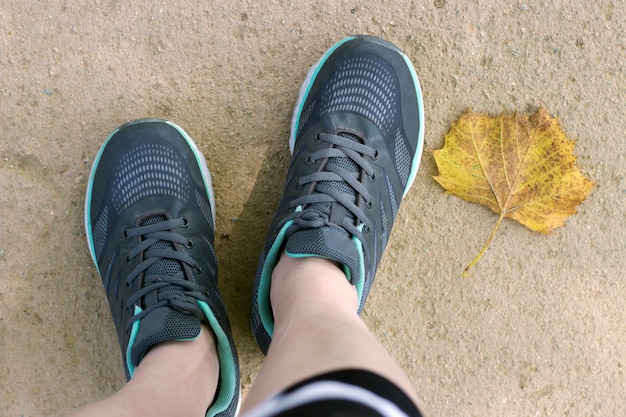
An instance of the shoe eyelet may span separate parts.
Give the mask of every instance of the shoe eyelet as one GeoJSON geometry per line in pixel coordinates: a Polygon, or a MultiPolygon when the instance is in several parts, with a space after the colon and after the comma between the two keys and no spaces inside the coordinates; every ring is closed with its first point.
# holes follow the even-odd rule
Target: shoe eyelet
{"type": "Polygon", "coordinates": [[[122,229],[122,233],[124,240],[130,240],[130,236],[129,238],[128,233],[129,228],[128,226],[124,226],[122,229]]]}
{"type": "Polygon", "coordinates": [[[302,186],[298,181],[295,186],[296,191],[297,190],[299,190],[303,187],[302,186]]]}
{"type": "Polygon", "coordinates": [[[373,175],[367,175],[369,180],[373,182],[376,180],[376,174],[374,173],[371,174],[373,175]]]}
{"type": "Polygon", "coordinates": [[[181,227],[185,228],[189,227],[189,219],[187,217],[183,217],[181,218],[183,221],[183,226],[181,227]]]}
{"type": "Polygon", "coordinates": [[[314,161],[311,157],[310,155],[306,157],[305,163],[306,165],[310,165],[314,163],[314,161]]]}
{"type": "Polygon", "coordinates": [[[127,257],[125,258],[127,263],[130,264],[131,262],[131,258],[129,256],[125,256],[127,257]]]}
{"type": "Polygon", "coordinates": [[[188,249],[192,249],[194,248],[194,244],[193,241],[189,240],[185,245],[186,248],[188,249]]]}
{"type": "Polygon", "coordinates": [[[371,201],[367,201],[366,204],[366,208],[370,210],[372,209],[373,205],[372,201],[370,200],[371,201]]]}
{"type": "Polygon", "coordinates": [[[362,230],[365,234],[369,235],[371,230],[369,226],[368,225],[364,225],[362,230]]]}
{"type": "Polygon", "coordinates": [[[380,155],[379,151],[377,150],[375,150],[374,155],[370,158],[374,161],[377,161],[379,159],[380,155]]]}
{"type": "Polygon", "coordinates": [[[319,133],[317,135],[316,133],[314,140],[317,142],[321,142],[321,137],[319,133]]]}
{"type": "Polygon", "coordinates": [[[193,268],[194,272],[198,275],[201,275],[202,273],[202,269],[199,265],[195,265],[193,268]]]}

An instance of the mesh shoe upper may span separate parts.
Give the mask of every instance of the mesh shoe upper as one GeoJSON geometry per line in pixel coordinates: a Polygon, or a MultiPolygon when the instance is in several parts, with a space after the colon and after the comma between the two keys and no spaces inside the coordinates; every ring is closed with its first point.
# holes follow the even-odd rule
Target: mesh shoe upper
{"type": "Polygon", "coordinates": [[[85,223],[90,250],[103,282],[120,343],[127,377],[131,378],[137,365],[152,346],[163,341],[195,339],[199,335],[202,323],[207,323],[215,333],[220,363],[220,385],[214,402],[206,415],[230,416],[234,414],[239,401],[239,371],[236,353],[224,305],[217,287],[217,260],[213,245],[214,233],[214,217],[211,180],[205,160],[191,139],[175,124],[158,120],[140,120],[122,126],[110,136],[100,150],[91,172],[86,198],[85,223]]]}
{"type": "Polygon", "coordinates": [[[360,298],[359,313],[363,308],[402,199],[414,180],[422,151],[423,135],[423,107],[420,88],[414,70],[407,57],[391,44],[374,37],[360,36],[345,39],[332,47],[312,69],[303,84],[292,122],[290,145],[292,160],[277,213],[272,223],[258,267],[253,291],[252,324],[254,335],[261,349],[266,353],[273,331],[273,318],[269,297],[271,273],[282,250],[292,257],[321,256],[341,263],[349,280],[356,288],[360,298]]]}

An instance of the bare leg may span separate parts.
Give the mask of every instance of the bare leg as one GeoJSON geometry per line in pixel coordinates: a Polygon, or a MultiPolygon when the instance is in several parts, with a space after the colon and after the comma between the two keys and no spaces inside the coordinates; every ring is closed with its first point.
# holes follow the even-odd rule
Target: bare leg
{"type": "Polygon", "coordinates": [[[410,381],[386,350],[370,332],[356,312],[358,303],[356,290],[347,280],[345,274],[331,261],[316,257],[293,259],[283,254],[272,275],[270,294],[275,323],[273,339],[265,362],[244,403],[243,410],[250,409],[272,394],[307,377],[333,370],[352,368],[369,370],[389,379],[401,388],[415,401],[414,390],[410,381]]]}
{"type": "Polygon", "coordinates": [[[219,365],[213,333],[207,326],[203,324],[200,336],[191,342],[164,342],[152,348],[138,366],[132,379],[119,391],[110,397],[84,407],[72,413],[70,417],[96,416],[204,416],[215,394],[219,372],[219,365]]]}

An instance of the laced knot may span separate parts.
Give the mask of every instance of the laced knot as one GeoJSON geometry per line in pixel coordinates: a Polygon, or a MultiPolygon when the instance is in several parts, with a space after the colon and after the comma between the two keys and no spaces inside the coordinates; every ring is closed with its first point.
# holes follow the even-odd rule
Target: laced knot
{"type": "Polygon", "coordinates": [[[200,266],[186,251],[178,250],[181,246],[190,248],[194,245],[190,240],[171,230],[189,227],[189,220],[185,218],[167,220],[164,216],[154,216],[145,220],[137,227],[125,229],[124,234],[126,239],[139,238],[139,242],[130,252],[127,257],[128,263],[140,256],[141,261],[130,273],[126,279],[126,285],[131,286],[135,280],[142,276],[142,287],[131,295],[127,301],[127,308],[131,309],[143,299],[145,307],[140,313],[133,316],[127,324],[127,331],[131,328],[133,323],[142,318],[158,307],[167,306],[186,314],[194,315],[201,319],[205,316],[196,301],[199,299],[207,301],[206,293],[201,286],[185,278],[189,268],[197,274],[202,273],[200,266]]]}
{"type": "Polygon", "coordinates": [[[337,133],[321,133],[316,136],[316,141],[326,142],[328,146],[309,155],[304,163],[310,164],[323,160],[320,171],[299,178],[296,184],[297,188],[311,187],[308,193],[291,201],[289,208],[296,211],[285,219],[285,221],[294,220],[293,224],[286,234],[290,235],[299,230],[329,226],[342,228],[350,234],[360,236],[362,232],[369,232],[370,223],[363,209],[362,201],[367,209],[372,206],[372,197],[363,183],[375,180],[375,170],[369,162],[378,158],[378,152],[366,144],[363,138],[351,132],[339,132],[337,133]]]}

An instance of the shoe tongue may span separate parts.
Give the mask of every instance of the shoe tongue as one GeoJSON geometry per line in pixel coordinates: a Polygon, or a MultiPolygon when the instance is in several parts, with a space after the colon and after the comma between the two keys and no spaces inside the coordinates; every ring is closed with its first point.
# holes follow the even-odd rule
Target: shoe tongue
{"type": "Polygon", "coordinates": [[[134,341],[131,347],[129,367],[136,367],[150,348],[159,343],[167,341],[186,341],[194,339],[200,334],[201,326],[200,320],[196,316],[185,314],[166,306],[156,308],[138,322],[139,328],[134,341]]]}
{"type": "Polygon", "coordinates": [[[360,261],[360,256],[356,241],[348,236],[346,232],[337,228],[327,227],[319,227],[321,228],[305,229],[295,232],[289,236],[285,245],[285,250],[288,256],[293,258],[310,257],[320,257],[341,263],[347,268],[346,274],[349,281],[354,285],[359,279],[361,274],[360,261]]]}
{"type": "MultiPolygon", "coordinates": [[[[168,306],[162,306],[154,309],[138,322],[139,328],[131,349],[130,358],[133,367],[138,365],[141,360],[152,346],[165,341],[180,340],[188,340],[196,338],[200,331],[200,320],[195,316],[182,313],[168,306]]],[[[183,276],[183,270],[179,261],[171,259],[161,259],[146,269],[145,275],[170,276],[183,276]]],[[[146,226],[167,220],[166,216],[157,215],[146,218],[141,222],[141,226],[146,226]]],[[[172,242],[160,241],[152,245],[152,249],[174,249],[172,242]]],[[[145,300],[151,304],[159,301],[155,299],[145,300]]],[[[156,293],[147,295],[147,297],[156,297],[156,293]]],[[[159,291],[167,291],[166,287],[159,291]]],[[[170,291],[176,291],[173,287],[170,291]]]]}
{"type": "MultiPolygon", "coordinates": [[[[318,203],[309,205],[306,209],[312,209],[327,214],[330,223],[337,226],[331,226],[307,228],[298,230],[292,233],[288,230],[285,248],[288,255],[295,258],[317,256],[341,263],[346,267],[346,274],[349,281],[354,284],[359,280],[361,274],[360,261],[360,253],[357,247],[357,243],[342,226],[344,222],[355,223],[355,217],[342,203],[334,202],[332,203],[318,203]]],[[[325,192],[331,190],[345,195],[356,204],[357,195],[355,190],[345,181],[319,181],[316,186],[317,192],[325,192]]],[[[351,173],[357,180],[360,173],[360,167],[349,157],[330,157],[326,166],[333,165],[351,173]]],[[[349,133],[342,132],[337,135],[362,144],[361,139],[357,136],[349,133]]]]}
{"type": "MultiPolygon", "coordinates": [[[[315,209],[328,214],[331,222],[336,223],[341,225],[347,216],[350,223],[355,223],[355,216],[342,205],[338,203],[317,203],[309,206],[309,208],[315,209]]],[[[329,189],[347,195],[349,199],[356,204],[357,195],[355,191],[347,182],[341,181],[319,181],[316,188],[321,191],[329,189]]],[[[354,177],[358,179],[360,172],[359,166],[351,159],[347,157],[330,157],[326,166],[333,165],[351,173],[354,177]]],[[[361,144],[362,142],[358,136],[346,132],[342,132],[337,135],[361,144]]]]}
{"type": "MultiPolygon", "coordinates": [[[[158,261],[145,270],[145,275],[176,276],[183,273],[182,267],[179,261],[165,258],[158,261]]],[[[141,226],[149,226],[167,220],[165,216],[161,215],[149,216],[141,222],[141,226]]],[[[154,249],[174,249],[173,244],[167,241],[158,241],[151,247],[154,249]]]]}
{"type": "MultiPolygon", "coordinates": [[[[340,158],[338,157],[329,158],[328,164],[337,166],[353,174],[357,179],[360,171],[359,166],[351,159],[347,157],[340,158]]],[[[350,194],[357,198],[354,189],[348,184],[344,182],[327,182],[323,181],[319,183],[327,183],[332,187],[346,194],[350,194]]],[[[341,132],[337,135],[358,143],[362,143],[358,136],[348,133],[341,132]]]]}

